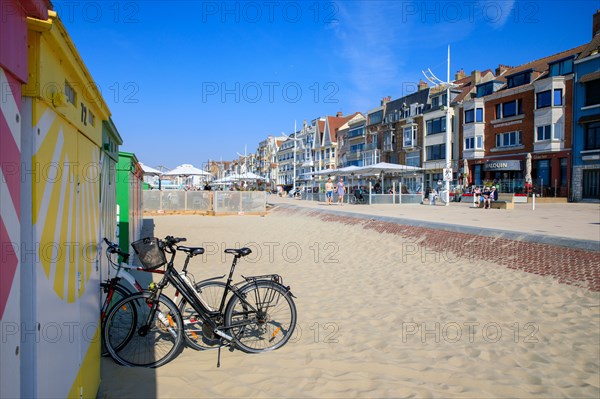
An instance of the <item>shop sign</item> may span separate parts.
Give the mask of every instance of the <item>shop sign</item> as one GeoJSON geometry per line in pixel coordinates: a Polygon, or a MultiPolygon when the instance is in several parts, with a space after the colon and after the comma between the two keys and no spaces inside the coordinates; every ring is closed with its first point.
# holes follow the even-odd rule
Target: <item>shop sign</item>
{"type": "Polygon", "coordinates": [[[518,171],[522,170],[521,161],[517,160],[496,160],[492,161],[485,161],[483,169],[485,171],[518,171]]]}

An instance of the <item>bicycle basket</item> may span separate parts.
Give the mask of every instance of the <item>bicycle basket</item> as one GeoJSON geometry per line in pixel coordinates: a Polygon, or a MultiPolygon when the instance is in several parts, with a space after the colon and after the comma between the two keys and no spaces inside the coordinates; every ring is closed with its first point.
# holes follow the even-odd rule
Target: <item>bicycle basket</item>
{"type": "Polygon", "coordinates": [[[152,270],[164,265],[167,261],[164,251],[159,244],[159,239],[154,237],[147,237],[135,242],[131,244],[139,259],[144,269],[148,270],[152,270]]]}

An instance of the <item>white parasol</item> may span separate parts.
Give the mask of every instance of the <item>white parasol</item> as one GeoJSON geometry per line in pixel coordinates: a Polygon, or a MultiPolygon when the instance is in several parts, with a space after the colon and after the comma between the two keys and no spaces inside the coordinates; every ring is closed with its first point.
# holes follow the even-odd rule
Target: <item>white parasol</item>
{"type": "Polygon", "coordinates": [[[532,167],[532,158],[531,153],[528,153],[526,158],[525,173],[525,183],[528,184],[532,184],[532,179],[531,175],[532,167]]]}

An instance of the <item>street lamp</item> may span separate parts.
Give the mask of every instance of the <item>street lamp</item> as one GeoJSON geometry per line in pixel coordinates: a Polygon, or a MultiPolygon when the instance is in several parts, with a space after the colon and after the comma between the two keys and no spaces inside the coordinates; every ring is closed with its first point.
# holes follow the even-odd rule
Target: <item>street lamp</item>
{"type": "MultiPolygon", "coordinates": [[[[459,86],[450,82],[450,47],[448,44],[447,69],[447,81],[442,81],[433,74],[430,69],[428,69],[429,75],[423,71],[424,76],[433,84],[438,86],[445,87],[446,93],[445,118],[446,116],[446,136],[445,161],[447,170],[451,169],[452,151],[451,133],[450,112],[450,88],[459,86]]],[[[450,180],[444,177],[445,183],[446,198],[444,198],[445,205],[448,206],[450,197],[450,180]]]]}

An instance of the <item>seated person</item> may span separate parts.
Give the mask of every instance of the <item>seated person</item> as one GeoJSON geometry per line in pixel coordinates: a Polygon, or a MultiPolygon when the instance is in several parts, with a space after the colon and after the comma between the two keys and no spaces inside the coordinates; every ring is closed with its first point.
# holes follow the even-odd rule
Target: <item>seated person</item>
{"type": "Polygon", "coordinates": [[[498,192],[495,186],[492,186],[490,194],[489,202],[497,201],[498,199],[498,192]]]}
{"type": "Polygon", "coordinates": [[[486,186],[484,189],[484,190],[481,195],[481,201],[482,201],[484,205],[484,209],[489,209],[490,207],[490,198],[491,192],[490,188],[486,186]]]}

